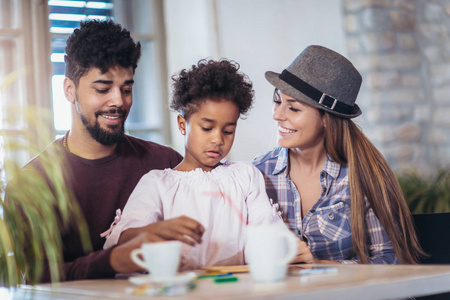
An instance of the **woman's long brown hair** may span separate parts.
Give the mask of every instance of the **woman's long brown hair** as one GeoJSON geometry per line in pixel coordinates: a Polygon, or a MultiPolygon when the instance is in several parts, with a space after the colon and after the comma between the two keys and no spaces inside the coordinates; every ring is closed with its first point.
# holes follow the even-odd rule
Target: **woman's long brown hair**
{"type": "Polygon", "coordinates": [[[351,225],[353,249],[361,263],[369,263],[367,255],[368,251],[366,243],[365,222],[365,196],[369,202],[375,214],[380,221],[390,238],[395,252],[400,262],[412,264],[417,263],[420,257],[425,255],[419,244],[410,212],[405,201],[403,193],[395,175],[382,155],[363,133],[359,127],[350,119],[341,118],[325,112],[324,114],[326,127],[325,132],[325,149],[330,158],[336,162],[348,166],[351,201],[351,225]]]}

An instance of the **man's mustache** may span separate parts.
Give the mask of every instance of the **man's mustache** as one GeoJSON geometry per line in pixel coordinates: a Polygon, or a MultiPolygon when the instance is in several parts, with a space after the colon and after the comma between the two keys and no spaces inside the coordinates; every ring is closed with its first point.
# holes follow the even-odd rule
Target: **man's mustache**
{"type": "Polygon", "coordinates": [[[101,111],[96,112],[96,117],[97,117],[104,114],[119,114],[123,116],[121,117],[125,117],[127,112],[127,111],[120,108],[113,108],[113,109],[101,111]]]}

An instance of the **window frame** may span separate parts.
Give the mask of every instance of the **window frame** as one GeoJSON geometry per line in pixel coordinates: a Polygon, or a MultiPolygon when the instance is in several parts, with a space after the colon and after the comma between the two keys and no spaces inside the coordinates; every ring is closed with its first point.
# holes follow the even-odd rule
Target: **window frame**
{"type": "MultiPolygon", "coordinates": [[[[127,20],[135,19],[137,17],[131,14],[129,8],[129,3],[125,0],[113,0],[113,17],[115,21],[122,25],[130,31],[132,38],[142,43],[155,43],[155,57],[153,61],[157,62],[156,71],[159,83],[157,86],[159,99],[154,99],[151,101],[159,101],[156,106],[161,110],[157,112],[161,117],[161,122],[153,126],[149,125],[144,122],[134,122],[130,125],[130,120],[133,116],[129,115],[125,129],[128,134],[138,136],[148,134],[157,133],[160,138],[159,142],[168,145],[172,144],[170,124],[170,113],[168,109],[167,72],[166,46],[163,7],[163,0],[152,0],[152,4],[148,5],[152,11],[146,12],[142,15],[151,15],[154,19],[155,32],[151,33],[147,33],[141,34],[133,32],[133,28],[129,28],[125,25],[127,20]]],[[[147,73],[138,78],[135,76],[135,88],[140,84],[145,84],[145,80],[150,77],[147,73]]],[[[149,95],[144,95],[143,99],[138,99],[133,96],[133,105],[131,113],[132,114],[137,105],[138,101],[148,101],[149,95]]],[[[54,36],[68,36],[67,34],[55,33],[49,32],[49,41],[51,42],[54,36]]],[[[67,130],[55,129],[55,135],[63,135],[67,130]]],[[[142,72],[141,64],[138,64],[138,71],[142,72]]],[[[49,79],[51,82],[52,72],[49,79]]],[[[148,72],[153,72],[156,70],[151,70],[148,72]]],[[[53,101],[52,97],[49,98],[53,101]]]]}
{"type": "MultiPolygon", "coordinates": [[[[13,72],[19,72],[18,78],[14,79],[19,81],[19,99],[15,99],[15,96],[7,97],[10,101],[3,103],[1,109],[6,109],[11,105],[19,103],[19,110],[31,107],[52,111],[50,78],[52,73],[50,59],[50,37],[47,33],[49,24],[48,19],[48,8],[46,0],[17,0],[14,13],[17,15],[17,27],[13,28],[0,28],[0,37],[12,37],[16,40],[17,46],[17,51],[14,55],[19,58],[13,72]]],[[[0,137],[20,137],[25,135],[26,131],[34,131],[27,122],[17,122],[17,127],[6,127],[4,123],[0,128],[0,137]]],[[[43,147],[46,145],[39,145],[39,140],[37,138],[30,142],[34,146],[43,147]]],[[[11,153],[2,153],[8,158],[15,155],[11,153]]],[[[53,119],[51,116],[48,126],[51,128],[53,119]]],[[[14,117],[22,119],[23,115],[14,117]]],[[[4,122],[3,118],[0,122],[4,122]]]]}
{"type": "MultiPolygon", "coordinates": [[[[130,32],[134,40],[142,43],[149,42],[156,43],[156,57],[155,61],[157,62],[156,71],[158,75],[159,84],[158,86],[160,99],[155,101],[162,101],[157,105],[160,109],[159,114],[161,114],[161,123],[156,126],[149,126],[145,124],[126,124],[126,131],[131,135],[139,136],[140,133],[148,133],[157,132],[161,135],[162,139],[161,143],[168,145],[172,144],[171,128],[170,123],[170,112],[168,108],[169,99],[168,92],[168,75],[166,49],[166,40],[164,16],[164,6],[163,0],[150,0],[154,3],[150,6],[155,10],[147,12],[155,19],[155,32],[147,34],[140,34],[133,32],[132,28],[127,28],[130,32]]],[[[127,0],[113,0],[114,6],[120,12],[126,12],[127,0]]],[[[115,20],[126,27],[126,21],[127,16],[120,15],[115,12],[115,20]]],[[[144,78],[135,78],[135,85],[142,84],[148,76],[143,76],[144,78]]],[[[145,101],[145,99],[138,100],[135,96],[132,101],[145,101]]],[[[139,71],[144,67],[138,64],[139,71]]],[[[134,15],[129,17],[134,18],[134,15]]],[[[132,105],[135,107],[138,105],[132,105]]]]}

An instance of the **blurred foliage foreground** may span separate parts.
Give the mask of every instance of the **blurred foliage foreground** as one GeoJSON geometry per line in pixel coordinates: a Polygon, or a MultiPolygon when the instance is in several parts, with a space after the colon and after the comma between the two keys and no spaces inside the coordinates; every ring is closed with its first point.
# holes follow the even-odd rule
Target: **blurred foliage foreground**
{"type": "Polygon", "coordinates": [[[430,176],[421,176],[416,172],[411,172],[400,175],[397,176],[399,182],[402,189],[408,205],[412,213],[435,213],[450,212],[450,168],[445,169],[438,169],[434,175],[430,176]]]}
{"type": "Polygon", "coordinates": [[[6,125],[21,119],[22,128],[29,128],[18,134],[11,134],[0,128],[0,177],[1,191],[0,214],[4,215],[0,219],[0,286],[16,286],[23,283],[33,284],[38,281],[45,266],[50,270],[52,281],[59,281],[61,274],[62,250],[61,231],[69,228],[69,224],[81,233],[84,250],[89,251],[90,246],[87,228],[77,203],[73,199],[72,193],[65,187],[64,178],[64,170],[62,162],[62,153],[54,152],[42,158],[42,167],[48,178],[44,178],[38,170],[32,167],[24,169],[17,161],[17,157],[30,158],[42,151],[42,145],[50,143],[54,137],[50,128],[49,113],[35,108],[28,108],[24,110],[9,109],[6,115],[6,119],[0,120],[6,125]],[[46,182],[52,182],[51,186],[46,182]]]}

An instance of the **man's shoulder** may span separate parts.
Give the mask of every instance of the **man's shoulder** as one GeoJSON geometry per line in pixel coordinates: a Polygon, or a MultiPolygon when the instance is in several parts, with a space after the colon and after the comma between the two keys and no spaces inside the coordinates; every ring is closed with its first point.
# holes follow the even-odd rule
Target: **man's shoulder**
{"type": "Polygon", "coordinates": [[[182,157],[177,151],[172,148],[168,146],[145,140],[134,136],[126,135],[123,145],[124,152],[131,152],[136,153],[143,156],[149,155],[161,157],[171,157],[181,159],[182,157]]]}
{"type": "Polygon", "coordinates": [[[39,153],[32,158],[22,167],[21,167],[19,172],[15,172],[11,179],[8,182],[9,189],[11,190],[11,186],[15,184],[14,182],[21,184],[24,180],[30,184],[35,184],[39,181],[36,176],[40,176],[49,183],[51,182],[50,178],[57,177],[61,175],[65,175],[64,171],[60,170],[65,170],[64,161],[64,150],[61,139],[56,139],[39,153]]]}
{"type": "Polygon", "coordinates": [[[134,136],[126,135],[123,144],[126,149],[131,148],[142,151],[150,151],[148,150],[167,152],[175,152],[175,150],[174,150],[168,146],[149,141],[139,138],[134,136]]]}
{"type": "Polygon", "coordinates": [[[61,160],[64,155],[64,149],[62,143],[62,139],[60,138],[55,140],[44,148],[43,150],[28,161],[23,168],[23,169],[27,169],[29,167],[36,167],[40,168],[43,160],[47,160],[49,159],[53,160],[54,163],[57,158],[61,160]]]}

